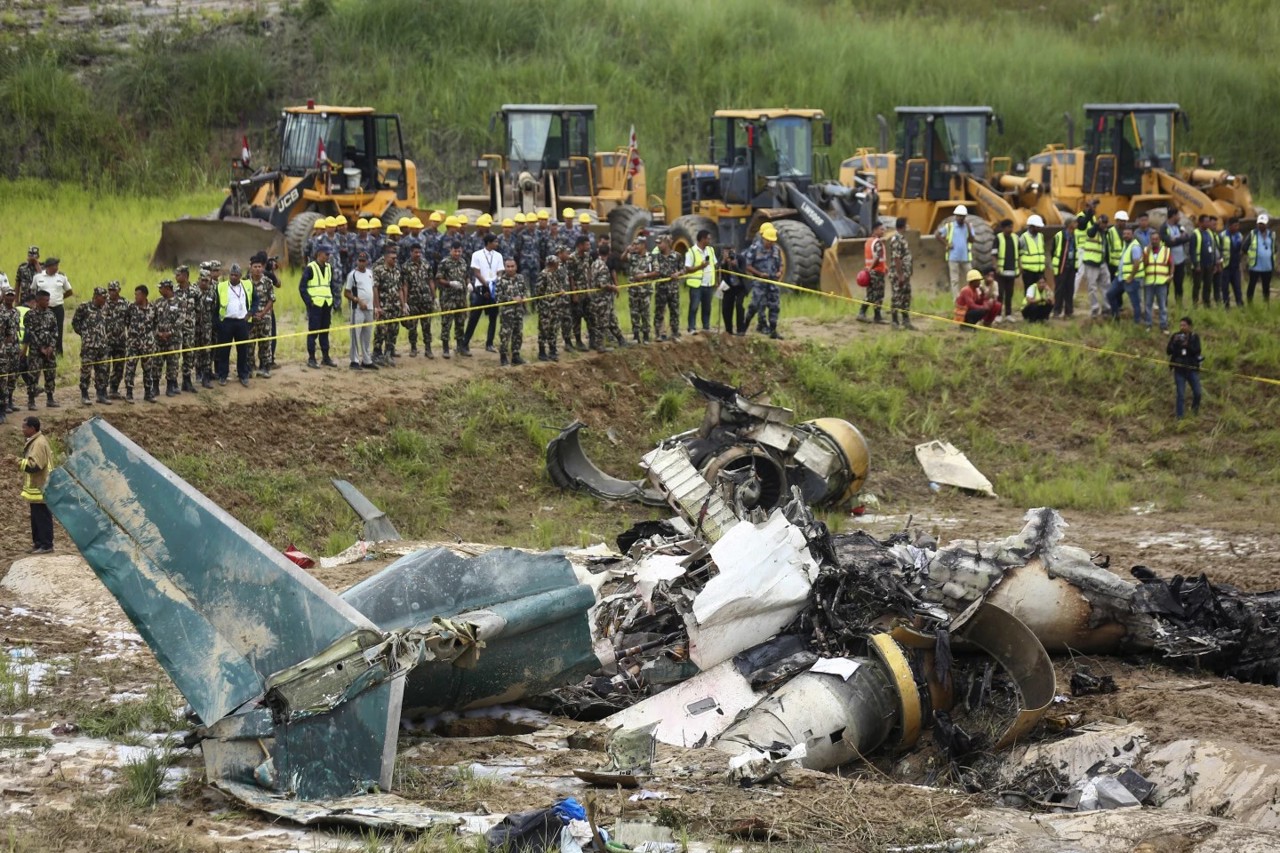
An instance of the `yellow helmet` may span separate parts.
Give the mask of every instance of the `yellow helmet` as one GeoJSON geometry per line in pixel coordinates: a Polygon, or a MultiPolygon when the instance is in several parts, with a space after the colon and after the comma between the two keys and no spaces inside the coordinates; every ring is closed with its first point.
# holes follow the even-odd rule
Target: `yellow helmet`
{"type": "Polygon", "coordinates": [[[433,223],[440,223],[444,221],[445,217],[441,211],[435,211],[429,216],[429,221],[433,223]]]}
{"type": "Polygon", "coordinates": [[[389,236],[400,236],[402,232],[399,226],[395,224],[387,226],[386,233],[389,236]]]}
{"type": "Polygon", "coordinates": [[[339,226],[348,224],[348,221],[345,215],[339,214],[335,220],[335,224],[339,226]]]}
{"type": "Polygon", "coordinates": [[[486,213],[479,216],[476,221],[477,226],[486,228],[492,226],[492,215],[486,213]]]}
{"type": "Polygon", "coordinates": [[[381,229],[382,225],[380,218],[374,217],[369,220],[369,227],[373,229],[381,229]]]}
{"type": "Polygon", "coordinates": [[[312,229],[323,229],[327,227],[327,217],[321,216],[315,222],[312,229]]]}
{"type": "Polygon", "coordinates": [[[518,224],[524,224],[527,220],[525,214],[522,212],[517,212],[514,216],[514,222],[518,224]]]}
{"type": "Polygon", "coordinates": [[[420,218],[416,216],[411,218],[409,223],[410,227],[420,229],[424,227],[424,225],[420,218]]]}
{"type": "Polygon", "coordinates": [[[565,207],[562,212],[562,218],[567,221],[572,220],[575,215],[574,209],[570,207],[565,207]]]}
{"type": "Polygon", "coordinates": [[[454,228],[459,227],[459,222],[455,216],[449,216],[444,220],[444,224],[446,228],[454,228]]]}
{"type": "Polygon", "coordinates": [[[402,216],[397,219],[395,224],[402,228],[409,226],[411,222],[411,218],[408,216],[402,216]]]}
{"type": "Polygon", "coordinates": [[[357,230],[368,230],[370,226],[368,220],[359,219],[356,226],[357,230]]]}
{"type": "Polygon", "coordinates": [[[455,219],[459,226],[469,224],[470,220],[468,215],[463,213],[455,213],[455,219]]]}
{"type": "Polygon", "coordinates": [[[503,228],[514,227],[515,223],[512,218],[505,218],[501,221],[501,225],[503,228]]]}
{"type": "Polygon", "coordinates": [[[766,222],[760,227],[759,232],[760,236],[765,240],[771,242],[775,242],[777,239],[777,234],[776,227],[771,223],[766,222]]]}
{"type": "Polygon", "coordinates": [[[550,219],[549,215],[548,210],[542,209],[537,212],[537,219],[540,221],[545,221],[550,219]]]}
{"type": "Polygon", "coordinates": [[[589,214],[584,212],[585,213],[580,214],[578,218],[581,224],[588,224],[591,222],[591,218],[589,214]]]}

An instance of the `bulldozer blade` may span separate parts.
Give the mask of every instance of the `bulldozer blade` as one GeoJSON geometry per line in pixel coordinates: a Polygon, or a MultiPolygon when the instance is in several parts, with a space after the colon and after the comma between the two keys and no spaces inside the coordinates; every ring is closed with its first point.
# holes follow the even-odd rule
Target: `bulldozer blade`
{"type": "Polygon", "coordinates": [[[286,252],[284,235],[270,224],[258,219],[229,217],[224,219],[185,217],[179,220],[163,222],[160,241],[150,262],[151,268],[159,270],[170,269],[180,264],[197,264],[208,259],[218,259],[226,266],[232,263],[238,263],[247,268],[250,257],[261,251],[270,256],[284,257],[286,252]]]}
{"type": "MultiPolygon", "coordinates": [[[[869,238],[849,238],[839,240],[824,252],[820,284],[820,291],[844,295],[859,300],[863,299],[865,291],[856,284],[856,275],[864,267],[865,248],[869,238]]],[[[913,263],[912,284],[917,293],[946,291],[949,287],[949,275],[942,244],[934,235],[923,235],[916,231],[907,230],[907,237],[913,263]]]]}

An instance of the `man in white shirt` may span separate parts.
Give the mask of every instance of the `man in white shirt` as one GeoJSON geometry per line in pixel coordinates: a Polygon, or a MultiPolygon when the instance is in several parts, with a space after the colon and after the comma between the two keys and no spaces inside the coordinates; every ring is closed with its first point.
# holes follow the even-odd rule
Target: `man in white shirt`
{"type": "Polygon", "coordinates": [[[497,248],[498,236],[488,232],[484,237],[484,247],[472,253],[470,261],[470,269],[472,277],[471,305],[473,309],[470,313],[464,338],[464,345],[469,352],[471,339],[483,313],[489,318],[486,333],[486,352],[496,352],[494,337],[497,325],[496,284],[504,269],[504,258],[497,248]]]}
{"type": "Polygon", "coordinates": [[[57,321],[57,338],[56,351],[59,356],[63,354],[63,330],[65,314],[64,298],[74,294],[66,276],[59,271],[60,258],[50,257],[43,261],[44,270],[33,277],[33,290],[37,293],[43,290],[49,293],[49,307],[57,321]]]}
{"type": "Polygon", "coordinates": [[[688,331],[691,335],[696,332],[697,321],[700,308],[702,329],[705,333],[710,331],[713,297],[717,283],[717,260],[714,248],[710,244],[711,233],[705,228],[697,233],[695,244],[685,252],[685,282],[690,292],[690,301],[687,318],[688,331]]]}
{"type": "Polygon", "coordinates": [[[215,309],[217,313],[219,342],[224,345],[216,349],[216,371],[220,385],[226,385],[230,366],[230,349],[232,342],[236,344],[238,377],[241,385],[248,387],[252,363],[252,355],[248,317],[253,300],[252,287],[241,280],[242,271],[238,264],[231,264],[228,281],[219,281],[216,290],[217,299],[215,309]]]}
{"type": "Polygon", "coordinates": [[[348,274],[344,286],[344,294],[351,307],[350,352],[349,369],[378,370],[372,359],[372,326],[377,308],[377,300],[372,271],[368,268],[369,257],[367,252],[361,250],[357,255],[355,268],[348,274]]]}

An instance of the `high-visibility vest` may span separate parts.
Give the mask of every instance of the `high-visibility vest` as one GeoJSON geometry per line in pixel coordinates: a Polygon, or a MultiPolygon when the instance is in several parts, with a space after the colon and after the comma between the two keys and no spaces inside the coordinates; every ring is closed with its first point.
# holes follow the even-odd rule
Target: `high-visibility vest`
{"type": "MultiPolygon", "coordinates": [[[[1129,281],[1142,278],[1144,270],[1141,266],[1142,260],[1138,261],[1136,266],[1132,261],[1132,251],[1135,246],[1140,250],[1143,248],[1140,241],[1135,238],[1124,248],[1120,256],[1119,273],[1119,279],[1129,281]]],[[[1142,255],[1142,251],[1139,251],[1139,259],[1142,255]]]]}
{"type": "Polygon", "coordinates": [[[31,310],[28,306],[20,305],[16,308],[18,315],[18,335],[17,342],[20,346],[24,342],[25,336],[25,320],[26,314],[31,310]]]}
{"type": "MultiPolygon", "coordinates": [[[[972,252],[973,232],[971,227],[967,223],[964,227],[967,233],[967,238],[965,246],[966,256],[963,260],[965,262],[971,262],[972,258],[972,252]]],[[[948,247],[948,256],[953,242],[953,236],[956,224],[954,221],[949,221],[945,228],[945,241],[948,247]]]]}
{"type": "Polygon", "coordinates": [[[1167,247],[1162,245],[1159,250],[1153,249],[1148,251],[1144,272],[1144,283],[1149,286],[1168,285],[1172,272],[1171,250],[1167,247]]]}
{"type": "MultiPolygon", "coordinates": [[[[1088,234],[1089,228],[1082,230],[1077,229],[1077,236],[1079,251],[1079,258],[1081,262],[1100,266],[1104,261],[1104,252],[1103,235],[1097,232],[1093,237],[1088,234]]],[[[1094,230],[1097,230],[1095,225],[1094,230]]]]}
{"type": "Polygon", "coordinates": [[[307,289],[307,293],[312,304],[319,307],[329,306],[332,302],[332,292],[330,286],[332,274],[332,267],[326,263],[323,268],[315,260],[307,264],[311,274],[307,289]]]}
{"type": "Polygon", "coordinates": [[[883,249],[884,245],[883,238],[873,238],[866,241],[864,248],[864,258],[867,264],[873,272],[880,274],[886,273],[887,269],[886,259],[887,255],[887,249],[883,250],[879,259],[875,260],[875,249],[878,243],[883,249]]]}
{"type": "MultiPolygon", "coordinates": [[[[229,280],[220,280],[217,285],[219,320],[225,319],[231,285],[229,280]]],[[[246,306],[246,316],[253,302],[253,287],[251,279],[242,279],[240,283],[245,292],[246,306]]]]}
{"type": "Polygon", "coordinates": [[[1113,260],[1119,258],[1124,247],[1122,236],[1118,227],[1112,224],[1107,230],[1105,234],[1106,246],[1106,250],[1109,266],[1118,266],[1113,260]]]}
{"type": "Polygon", "coordinates": [[[1225,266],[1230,263],[1231,245],[1230,238],[1227,231],[1223,230],[1215,233],[1222,264],[1225,266]]]}
{"type": "MultiPolygon", "coordinates": [[[[1259,240],[1260,232],[1255,231],[1248,236],[1245,247],[1247,266],[1251,269],[1258,265],[1259,253],[1259,240]]],[[[1266,251],[1273,259],[1272,267],[1275,267],[1274,259],[1276,246],[1274,233],[1267,231],[1266,251]]]]}
{"type": "Polygon", "coordinates": [[[996,235],[997,257],[997,272],[1017,271],[1019,254],[1018,238],[1011,234],[1007,235],[1000,233],[996,235]],[[1012,253],[1012,259],[1006,258],[1011,247],[1012,253]],[[1006,261],[1012,260],[1011,264],[1006,261]]]}
{"type": "MultiPolygon", "coordinates": [[[[1064,265],[1066,258],[1067,231],[1065,229],[1056,233],[1054,237],[1052,262],[1053,261],[1055,272],[1060,273],[1064,272],[1066,268],[1064,265]]],[[[1074,251],[1071,260],[1073,267],[1075,262],[1074,251]]]]}
{"type": "MultiPolygon", "coordinates": [[[[714,275],[715,259],[714,250],[709,247],[705,252],[695,245],[691,245],[689,250],[692,254],[695,267],[702,263],[705,257],[709,262],[709,267],[712,271],[714,281],[714,275]]],[[[685,284],[690,287],[701,287],[704,274],[706,270],[704,269],[689,274],[684,277],[685,284]]]]}
{"type": "Polygon", "coordinates": [[[1028,272],[1036,273],[1045,271],[1046,262],[1044,238],[1043,232],[1034,234],[1027,232],[1022,235],[1020,255],[1023,269],[1028,272]]]}

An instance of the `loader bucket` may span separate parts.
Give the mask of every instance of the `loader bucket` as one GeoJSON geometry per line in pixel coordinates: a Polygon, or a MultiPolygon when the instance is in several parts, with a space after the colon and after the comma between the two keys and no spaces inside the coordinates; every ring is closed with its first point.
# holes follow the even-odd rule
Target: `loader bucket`
{"type": "Polygon", "coordinates": [[[193,264],[212,259],[221,260],[226,267],[231,263],[238,263],[247,268],[250,257],[261,250],[271,256],[285,257],[286,252],[284,235],[267,222],[257,219],[228,217],[224,219],[186,217],[175,221],[163,222],[160,240],[149,265],[156,270],[170,269],[179,264],[193,264]]]}
{"type": "MultiPolygon", "coordinates": [[[[835,245],[825,249],[819,290],[862,299],[865,291],[856,284],[856,276],[864,267],[865,249],[868,238],[839,239],[835,245]]],[[[943,292],[949,288],[948,270],[941,244],[936,237],[909,230],[907,236],[913,260],[912,285],[916,293],[943,292]]]]}

